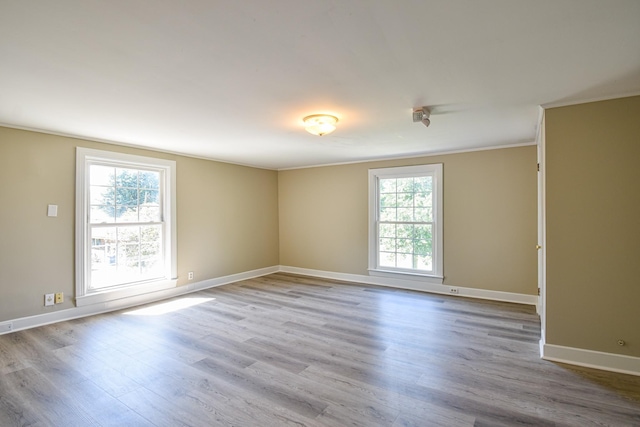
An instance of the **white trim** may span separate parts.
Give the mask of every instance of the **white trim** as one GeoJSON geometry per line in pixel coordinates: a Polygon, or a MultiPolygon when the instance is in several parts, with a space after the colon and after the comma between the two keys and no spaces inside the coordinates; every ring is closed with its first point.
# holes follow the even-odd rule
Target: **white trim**
{"type": "Polygon", "coordinates": [[[115,300],[103,302],[31,316],[14,319],[4,323],[10,323],[12,327],[11,331],[3,330],[0,334],[47,325],[58,322],[70,320],[122,309],[158,301],[194,292],[254,278],[278,272],[279,266],[273,266],[192,283],[186,285],[123,298],[115,300]]]}
{"type": "Polygon", "coordinates": [[[109,289],[103,292],[95,292],[75,297],[75,302],[77,307],[102,303],[113,300],[121,299],[165,290],[177,287],[177,280],[174,279],[168,280],[153,281],[147,284],[142,284],[139,286],[127,286],[120,289],[109,289]]]}
{"type": "Polygon", "coordinates": [[[559,101],[552,102],[539,105],[544,109],[554,108],[567,106],[584,104],[603,101],[632,97],[640,95],[640,91],[636,91],[632,92],[628,92],[620,94],[608,95],[577,100],[559,101]]]}
{"type": "Polygon", "coordinates": [[[635,357],[584,349],[547,344],[541,345],[541,357],[545,360],[569,364],[632,375],[640,376],[640,357],[635,357]]]}
{"type": "MultiPolygon", "coordinates": [[[[221,158],[202,156],[133,143],[129,143],[99,138],[49,130],[33,127],[23,126],[0,122],[0,127],[39,133],[47,135],[57,136],[106,144],[111,145],[149,151],[157,153],[176,155],[184,157],[204,160],[265,170],[281,171],[322,167],[335,166],[393,160],[400,160],[454,154],[512,148],[535,145],[535,141],[522,142],[502,145],[498,145],[483,147],[475,147],[463,148],[456,150],[446,150],[420,153],[403,156],[396,156],[364,159],[360,160],[301,166],[288,167],[282,168],[261,166],[253,164],[220,159],[221,158]]],[[[627,96],[636,96],[634,95],[624,95],[627,96]]]]}
{"type": "Polygon", "coordinates": [[[176,287],[177,267],[176,170],[176,162],[172,160],[101,150],[92,149],[78,146],[76,150],[76,218],[75,275],[76,301],[77,306],[89,305],[110,300],[176,287]],[[90,262],[88,257],[89,247],[88,231],[89,209],[87,200],[89,196],[89,181],[88,166],[94,162],[102,162],[119,164],[139,168],[146,168],[151,167],[163,173],[160,185],[162,189],[162,214],[164,226],[164,237],[165,269],[164,276],[158,280],[139,283],[119,289],[105,289],[105,291],[92,292],[87,289],[87,283],[90,266],[90,262]]]}
{"type": "MultiPolygon", "coordinates": [[[[539,119],[537,137],[537,159],[539,166],[539,170],[537,174],[537,211],[538,219],[537,239],[540,246],[537,253],[538,267],[538,285],[539,293],[537,311],[540,317],[541,325],[541,345],[544,345],[546,341],[546,270],[546,147],[545,110],[540,106],[539,113],[539,119]]],[[[540,353],[542,356],[542,347],[540,353]]]]}
{"type": "Polygon", "coordinates": [[[428,276],[437,278],[443,276],[443,217],[443,168],[443,163],[426,164],[369,169],[368,176],[368,269],[371,273],[394,274],[400,279],[404,273],[408,273],[407,279],[417,280],[416,275],[428,276]],[[427,272],[416,270],[396,268],[386,268],[379,265],[379,237],[378,233],[380,196],[379,191],[379,179],[385,178],[420,177],[421,176],[429,176],[432,180],[432,221],[433,225],[432,236],[433,245],[432,262],[432,270],[427,272]]]}
{"type": "Polygon", "coordinates": [[[4,322],[0,322],[0,335],[4,333],[12,332],[13,330],[13,324],[11,321],[8,321],[4,322]]]}
{"type": "Polygon", "coordinates": [[[395,288],[462,297],[466,297],[531,305],[535,306],[537,302],[537,296],[524,294],[487,290],[474,288],[460,287],[452,284],[442,285],[411,280],[390,278],[375,277],[364,275],[333,272],[287,266],[280,266],[280,272],[296,274],[344,281],[358,283],[395,288]],[[458,289],[458,294],[451,294],[449,290],[453,287],[458,289]]]}
{"type": "Polygon", "coordinates": [[[279,171],[284,171],[302,169],[326,167],[338,166],[355,164],[379,162],[399,160],[406,160],[445,155],[469,153],[473,152],[497,150],[502,149],[515,148],[536,145],[536,141],[526,141],[528,142],[523,142],[501,145],[488,146],[484,147],[464,148],[453,150],[446,150],[420,153],[403,156],[397,156],[373,158],[358,160],[332,163],[290,167],[276,169],[279,171]]]}
{"type": "Polygon", "coordinates": [[[176,151],[164,149],[133,143],[129,143],[99,138],[49,130],[38,128],[11,124],[0,122],[0,127],[39,133],[47,135],[57,136],[76,139],[83,141],[88,141],[111,145],[118,147],[123,147],[148,151],[156,153],[168,154],[173,155],[222,163],[268,170],[278,170],[275,168],[271,168],[245,163],[236,162],[210,157],[202,156],[176,151]]]}
{"type": "Polygon", "coordinates": [[[443,284],[444,277],[426,274],[420,274],[412,272],[404,272],[400,273],[395,271],[387,271],[380,269],[369,269],[368,271],[370,276],[386,277],[390,278],[394,278],[428,283],[439,284],[443,284]]]}

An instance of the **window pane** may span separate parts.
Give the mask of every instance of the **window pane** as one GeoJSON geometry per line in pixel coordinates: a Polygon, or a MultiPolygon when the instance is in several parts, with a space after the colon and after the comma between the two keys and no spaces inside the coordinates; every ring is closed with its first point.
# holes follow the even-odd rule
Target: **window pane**
{"type": "Polygon", "coordinates": [[[161,238],[161,226],[151,225],[153,226],[144,226],[140,228],[140,270],[142,274],[161,274],[163,266],[162,263],[162,253],[160,244],[161,238]]]}
{"type": "Polygon", "coordinates": [[[413,240],[414,253],[418,255],[431,255],[432,253],[432,242],[428,240],[413,240]]]}
{"type": "Polygon", "coordinates": [[[93,228],[91,234],[91,279],[93,286],[100,287],[109,283],[116,274],[116,252],[117,248],[116,231],[116,227],[103,227],[99,228],[93,228]]]}
{"type": "Polygon", "coordinates": [[[397,239],[397,253],[412,254],[413,252],[413,240],[409,239],[397,239]]]}
{"type": "Polygon", "coordinates": [[[397,203],[399,207],[413,207],[414,203],[413,197],[413,193],[398,193],[397,196],[397,203]]]}
{"type": "Polygon", "coordinates": [[[152,171],[139,171],[139,187],[143,189],[159,189],[160,173],[152,171]]]}
{"type": "Polygon", "coordinates": [[[413,192],[413,184],[414,178],[401,178],[397,179],[397,192],[404,192],[409,193],[413,192]]]}
{"type": "Polygon", "coordinates": [[[139,252],[140,246],[137,244],[124,244],[121,242],[118,246],[118,268],[119,272],[125,272],[125,274],[132,274],[138,272],[139,262],[139,252]]]}
{"type": "Polygon", "coordinates": [[[138,204],[138,190],[135,188],[130,188],[116,187],[116,205],[122,205],[129,206],[138,204]]]}
{"type": "Polygon", "coordinates": [[[395,193],[396,191],[396,179],[394,178],[392,179],[380,179],[379,182],[380,193],[395,193]]]}
{"type": "Polygon", "coordinates": [[[150,206],[140,206],[139,211],[139,222],[157,222],[161,221],[161,214],[160,207],[150,206]]]}
{"type": "Polygon", "coordinates": [[[159,190],[140,190],[139,192],[138,201],[140,205],[148,205],[159,206],[159,190]]]}
{"type": "Polygon", "coordinates": [[[122,168],[116,168],[116,177],[115,182],[117,187],[136,188],[138,187],[138,170],[134,169],[122,168]]]}
{"type": "Polygon", "coordinates": [[[430,256],[423,256],[415,255],[414,258],[415,268],[420,270],[431,271],[433,270],[432,261],[432,257],[430,256]]]}
{"type": "Polygon", "coordinates": [[[111,223],[115,222],[115,207],[111,206],[91,206],[90,211],[90,223],[94,224],[103,223],[111,223]]]}
{"type": "Polygon", "coordinates": [[[409,224],[401,224],[397,225],[397,236],[400,238],[413,238],[414,226],[415,225],[409,224]]]}
{"type": "Polygon", "coordinates": [[[418,255],[432,256],[433,252],[432,225],[418,225],[415,227],[414,242],[415,253],[418,255]]]}
{"type": "Polygon", "coordinates": [[[398,208],[397,211],[397,221],[404,222],[409,222],[413,221],[413,209],[411,208],[398,208]]]}
{"type": "Polygon", "coordinates": [[[96,165],[90,165],[89,169],[90,177],[90,181],[91,185],[108,186],[113,186],[115,181],[115,167],[96,165]]]}
{"type": "Polygon", "coordinates": [[[396,225],[394,224],[380,224],[379,231],[379,237],[384,237],[395,238],[396,236],[396,225]]]}
{"type": "Polygon", "coordinates": [[[387,238],[381,238],[380,241],[379,250],[381,251],[390,252],[394,252],[396,249],[396,241],[395,239],[387,238]]]}
{"type": "Polygon", "coordinates": [[[380,252],[380,266],[387,267],[395,267],[396,261],[395,263],[396,257],[395,253],[384,252],[380,252]]]}
{"type": "Polygon", "coordinates": [[[433,226],[429,224],[430,225],[415,225],[414,232],[415,233],[413,237],[417,240],[422,240],[431,241],[432,239],[432,228],[433,226]]]}
{"type": "Polygon", "coordinates": [[[396,207],[396,194],[394,193],[382,194],[380,196],[380,206],[383,207],[396,207]]]}
{"type": "Polygon", "coordinates": [[[134,243],[139,242],[140,227],[134,226],[132,227],[117,227],[118,239],[119,244],[134,243]]]}
{"type": "Polygon", "coordinates": [[[138,214],[138,210],[137,206],[117,206],[116,213],[117,213],[116,222],[120,223],[133,222],[139,222],[138,214]]]}
{"type": "Polygon", "coordinates": [[[395,221],[396,219],[396,209],[394,208],[381,208],[380,211],[380,220],[383,221],[395,221]]]}
{"type": "Polygon", "coordinates": [[[412,255],[408,254],[398,254],[396,259],[396,263],[398,268],[404,268],[409,269],[413,268],[413,259],[412,255]]]}
{"type": "Polygon", "coordinates": [[[426,176],[422,177],[418,177],[414,178],[414,191],[417,192],[425,192],[430,193],[432,190],[432,177],[430,176],[426,176]]]}
{"type": "Polygon", "coordinates": [[[421,192],[419,193],[415,193],[414,196],[414,203],[416,207],[431,207],[432,205],[432,193],[428,192],[421,192]]]}
{"type": "Polygon", "coordinates": [[[91,185],[90,190],[90,203],[93,205],[113,205],[115,201],[114,192],[114,187],[98,186],[91,185]]]}
{"type": "Polygon", "coordinates": [[[414,218],[416,222],[431,222],[432,220],[432,209],[430,208],[415,208],[414,211],[414,218]]]}
{"type": "Polygon", "coordinates": [[[91,236],[92,246],[92,258],[91,287],[95,289],[144,280],[163,276],[164,265],[162,249],[162,225],[150,225],[146,226],[107,227],[93,228],[91,236]]]}

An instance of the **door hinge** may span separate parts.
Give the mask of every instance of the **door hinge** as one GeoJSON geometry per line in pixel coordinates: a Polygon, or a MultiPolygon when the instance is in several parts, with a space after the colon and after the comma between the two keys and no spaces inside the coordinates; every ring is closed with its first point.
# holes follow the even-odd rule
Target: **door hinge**
{"type": "Polygon", "coordinates": [[[539,173],[540,169],[540,163],[537,163],[537,170],[539,173]]]}
{"type": "Polygon", "coordinates": [[[538,288],[538,296],[542,295],[541,294],[541,290],[542,289],[538,288]]]}

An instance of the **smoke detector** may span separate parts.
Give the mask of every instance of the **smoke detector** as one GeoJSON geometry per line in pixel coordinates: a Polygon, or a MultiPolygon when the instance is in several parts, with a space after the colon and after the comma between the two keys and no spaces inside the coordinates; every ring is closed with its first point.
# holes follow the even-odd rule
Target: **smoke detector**
{"type": "Polygon", "coordinates": [[[413,111],[413,122],[422,122],[427,128],[430,124],[430,110],[426,107],[422,107],[413,111]]]}

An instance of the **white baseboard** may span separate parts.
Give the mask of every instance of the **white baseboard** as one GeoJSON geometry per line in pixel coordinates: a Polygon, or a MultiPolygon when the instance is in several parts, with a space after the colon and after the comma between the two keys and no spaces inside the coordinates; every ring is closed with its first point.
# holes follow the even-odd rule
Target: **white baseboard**
{"type": "Polygon", "coordinates": [[[541,359],[591,368],[633,375],[640,376],[640,358],[636,357],[569,347],[546,344],[541,344],[541,359]]]}
{"type": "Polygon", "coordinates": [[[145,304],[219,286],[266,275],[280,271],[278,266],[268,267],[197,282],[192,283],[182,286],[152,292],[116,300],[81,306],[53,312],[9,320],[0,324],[0,334],[41,326],[62,321],[74,319],[145,304]]]}
{"type": "MultiPolygon", "coordinates": [[[[0,334],[41,326],[57,322],[79,318],[149,303],[202,290],[275,273],[281,272],[396,288],[450,295],[449,289],[452,285],[439,285],[400,279],[378,277],[325,271],[286,266],[273,266],[192,283],[187,285],[107,302],[88,305],[0,322],[0,334]]],[[[541,357],[545,360],[640,376],[640,358],[596,351],[547,344],[541,341],[540,346],[541,357]]],[[[456,286],[460,296],[533,305],[537,305],[538,296],[521,294],[460,287],[456,286]]]]}
{"type": "Polygon", "coordinates": [[[281,265],[279,271],[289,273],[367,284],[434,293],[474,298],[508,302],[532,305],[537,305],[538,301],[538,295],[531,295],[463,287],[449,284],[445,285],[393,278],[341,273],[286,266],[281,265]],[[457,288],[458,294],[451,294],[450,288],[457,288]]]}

